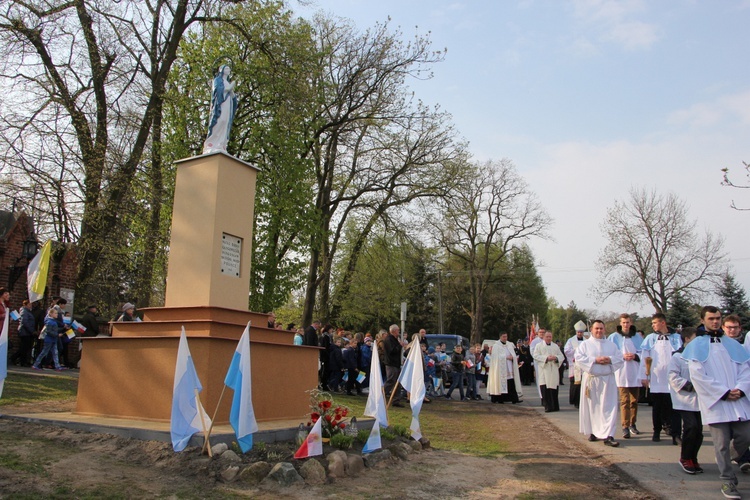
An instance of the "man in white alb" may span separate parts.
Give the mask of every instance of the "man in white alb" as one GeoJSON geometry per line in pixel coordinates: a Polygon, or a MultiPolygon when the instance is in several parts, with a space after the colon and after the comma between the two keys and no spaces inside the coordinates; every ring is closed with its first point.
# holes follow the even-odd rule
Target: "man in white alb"
{"type": "Polygon", "coordinates": [[[605,338],[605,326],[601,320],[595,320],[591,327],[591,338],[581,343],[576,352],[576,359],[583,373],[581,388],[582,392],[579,413],[579,432],[589,435],[589,441],[596,441],[603,438],[605,446],[617,447],[619,443],[613,439],[618,425],[618,390],[616,382],[615,371],[622,366],[623,362],[622,354],[614,343],[605,338]]]}
{"type": "Polygon", "coordinates": [[[622,367],[615,372],[620,400],[620,409],[623,438],[630,438],[631,434],[636,435],[640,434],[636,426],[638,404],[641,384],[639,377],[640,347],[643,341],[641,337],[636,336],[636,330],[629,314],[625,313],[620,315],[617,331],[611,334],[608,339],[617,345],[623,355],[624,363],[622,367]]]}
{"type": "MultiPolygon", "coordinates": [[[[537,336],[532,340],[529,347],[530,353],[533,359],[535,349],[543,340],[546,330],[544,329],[539,329],[537,336]]],[[[539,370],[539,365],[534,361],[535,375],[535,381],[538,391],[539,397],[543,404],[543,399],[539,381],[540,377],[539,370]]]]}
{"type": "Polygon", "coordinates": [[[690,379],[698,396],[698,401],[702,422],[708,424],[714,446],[716,460],[723,483],[721,491],[726,498],[740,499],[741,496],[737,489],[738,480],[732,466],[730,455],[731,442],[739,455],[744,454],[750,444],[750,402],[747,397],[750,392],[750,355],[737,341],[724,335],[720,327],[721,314],[715,306],[705,306],[701,312],[701,317],[706,333],[690,342],[681,355],[688,361],[690,379]]]}
{"type": "Polygon", "coordinates": [[[568,339],[564,347],[564,352],[569,364],[569,380],[570,384],[569,397],[569,403],[579,409],[580,399],[581,375],[580,368],[576,366],[575,352],[580,344],[584,339],[584,333],[586,330],[586,324],[579,320],[574,326],[576,334],[568,339]]]}
{"type": "Polygon", "coordinates": [[[537,345],[534,352],[534,357],[535,363],[539,368],[539,380],[545,412],[550,412],[559,411],[558,389],[559,381],[559,368],[564,359],[564,357],[558,345],[552,342],[553,337],[552,332],[546,332],[542,342],[537,345]]]}

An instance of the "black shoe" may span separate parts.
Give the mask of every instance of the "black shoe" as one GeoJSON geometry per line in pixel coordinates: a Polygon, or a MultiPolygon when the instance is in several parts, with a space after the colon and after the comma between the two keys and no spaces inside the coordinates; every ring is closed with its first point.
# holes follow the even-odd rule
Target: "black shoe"
{"type": "Polygon", "coordinates": [[[658,432],[654,432],[652,439],[653,442],[660,442],[661,440],[660,436],[660,432],[656,431],[658,432]]]}
{"type": "Polygon", "coordinates": [[[591,434],[588,439],[588,441],[593,442],[598,441],[598,438],[593,434],[591,434]]]}
{"type": "Polygon", "coordinates": [[[604,440],[603,444],[606,446],[614,447],[618,447],[619,446],[619,442],[615,441],[613,437],[609,436],[604,440]]]}
{"type": "Polygon", "coordinates": [[[391,406],[395,407],[399,407],[400,408],[404,407],[400,402],[396,402],[391,405],[391,406]]]}
{"type": "Polygon", "coordinates": [[[672,436],[672,444],[677,446],[681,446],[682,445],[682,441],[681,437],[677,436],[672,436]]]}
{"type": "Polygon", "coordinates": [[[623,438],[628,439],[631,437],[630,429],[628,427],[624,427],[626,428],[623,428],[623,438]]]}

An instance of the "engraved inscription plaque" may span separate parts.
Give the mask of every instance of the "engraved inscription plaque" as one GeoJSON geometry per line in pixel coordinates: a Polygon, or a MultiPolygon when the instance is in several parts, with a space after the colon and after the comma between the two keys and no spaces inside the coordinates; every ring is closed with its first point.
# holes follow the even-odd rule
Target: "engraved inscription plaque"
{"type": "Polygon", "coordinates": [[[223,233],[222,236],[221,259],[221,273],[239,278],[240,276],[241,257],[242,245],[242,239],[229,234],[223,233]]]}

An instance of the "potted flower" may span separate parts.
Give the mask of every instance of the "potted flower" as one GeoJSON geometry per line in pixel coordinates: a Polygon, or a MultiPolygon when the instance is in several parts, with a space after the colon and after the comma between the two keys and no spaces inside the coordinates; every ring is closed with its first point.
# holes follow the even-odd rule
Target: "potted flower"
{"type": "Polygon", "coordinates": [[[347,428],[348,422],[348,417],[352,411],[348,407],[335,403],[331,394],[315,389],[310,392],[310,419],[307,426],[313,426],[319,419],[323,419],[321,424],[323,441],[328,442],[332,436],[343,432],[347,428]]]}

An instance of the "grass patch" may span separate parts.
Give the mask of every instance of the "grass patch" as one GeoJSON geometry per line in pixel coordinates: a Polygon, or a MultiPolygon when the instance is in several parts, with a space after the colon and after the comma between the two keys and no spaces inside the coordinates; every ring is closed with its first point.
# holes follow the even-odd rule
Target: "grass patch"
{"type": "Polygon", "coordinates": [[[78,381],[75,377],[57,376],[42,376],[9,372],[6,379],[0,404],[2,406],[48,400],[64,400],[76,398],[78,381]]]}
{"type": "MultiPolygon", "coordinates": [[[[510,451],[506,443],[495,438],[487,440],[487,418],[501,418],[487,411],[484,405],[480,406],[469,403],[445,403],[436,401],[422,406],[419,419],[423,435],[431,440],[431,446],[439,449],[455,451],[488,458],[506,454],[510,451]]],[[[389,424],[393,428],[403,428],[408,429],[411,424],[411,411],[408,401],[404,401],[404,408],[391,407],[388,411],[389,424]]],[[[362,397],[335,395],[335,400],[348,406],[352,409],[355,416],[363,415],[366,399],[362,397]]]]}
{"type": "Polygon", "coordinates": [[[21,456],[13,452],[2,452],[0,455],[0,468],[6,468],[11,470],[23,472],[36,473],[40,471],[40,466],[23,460],[21,456]]]}

